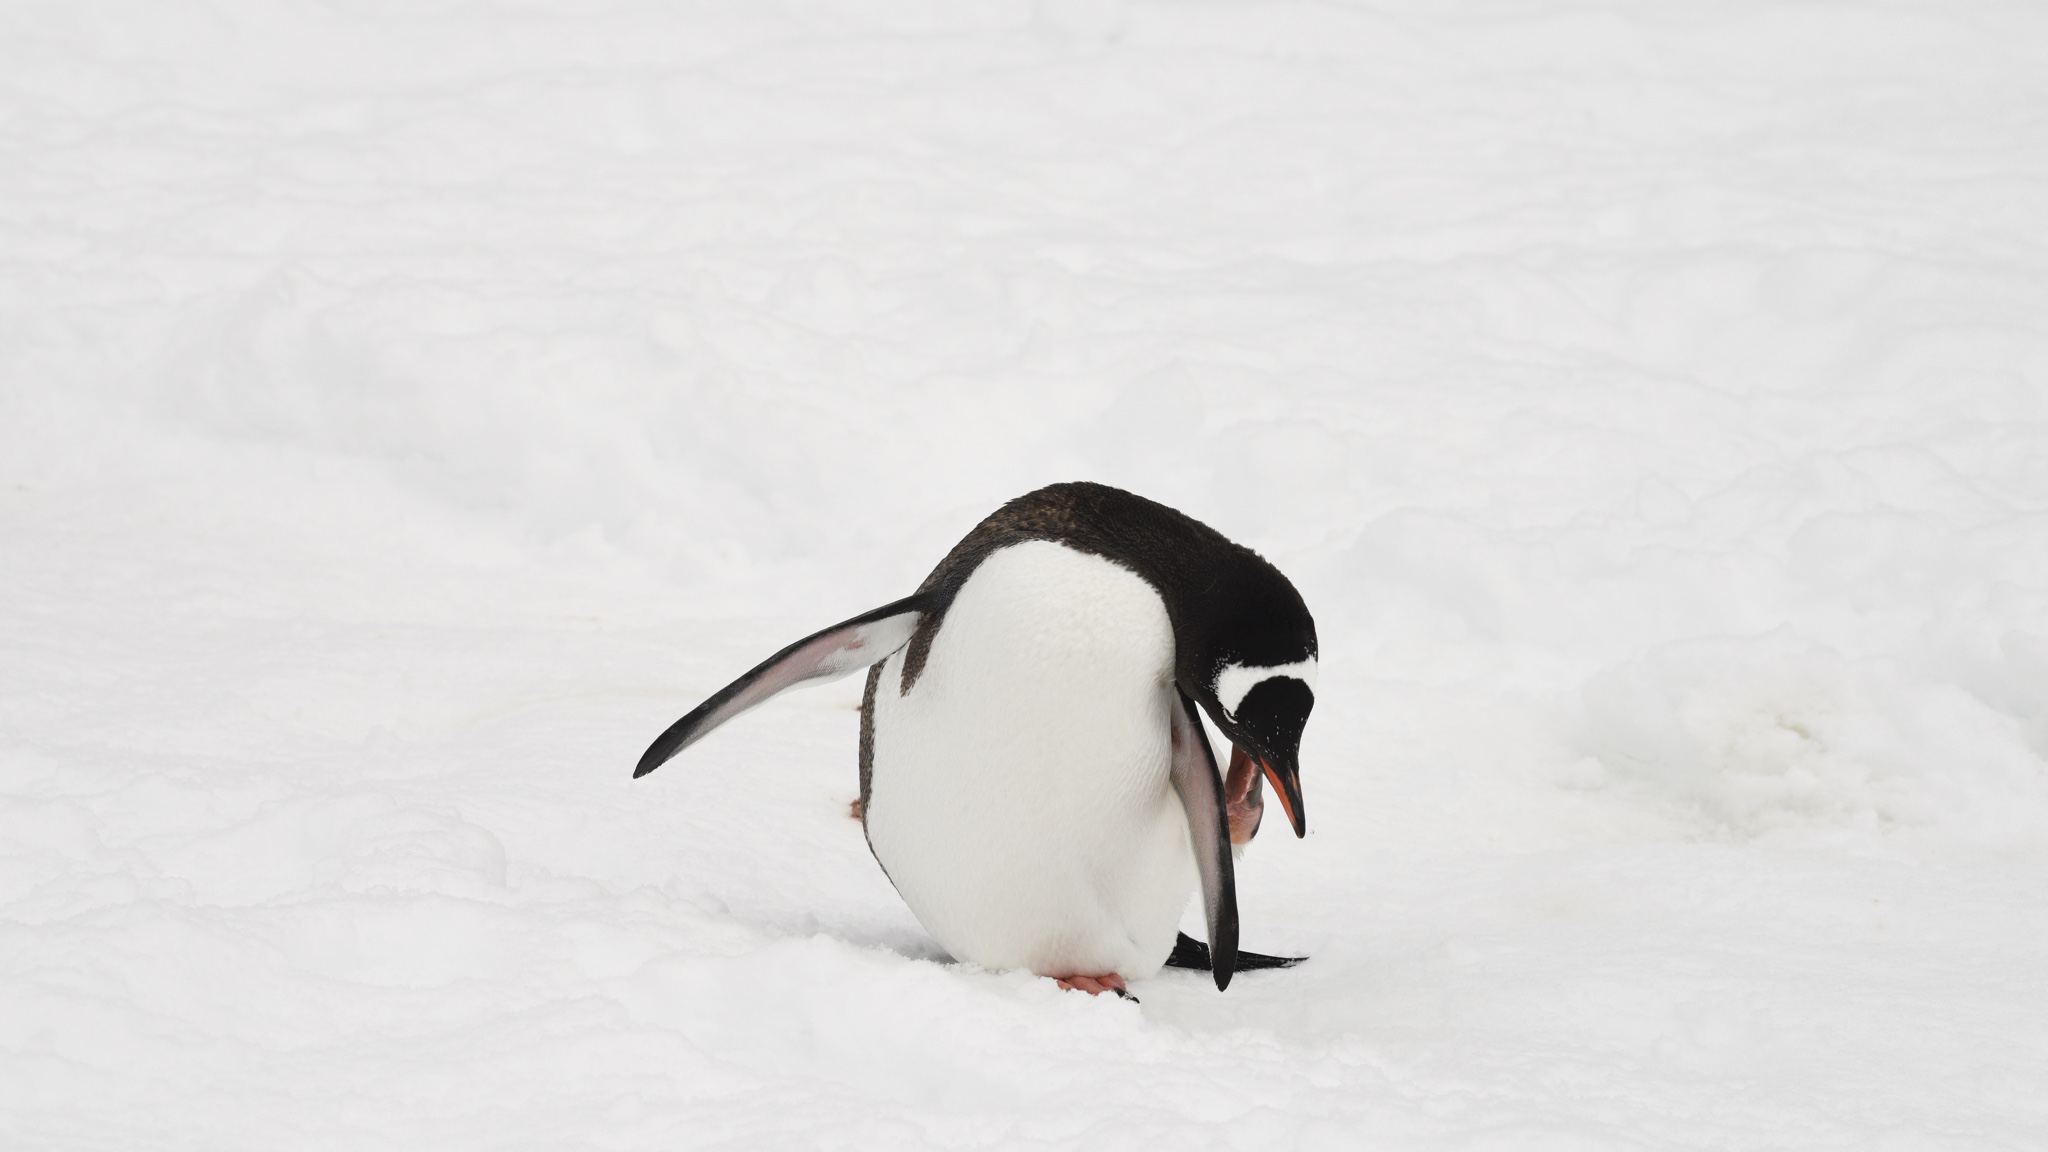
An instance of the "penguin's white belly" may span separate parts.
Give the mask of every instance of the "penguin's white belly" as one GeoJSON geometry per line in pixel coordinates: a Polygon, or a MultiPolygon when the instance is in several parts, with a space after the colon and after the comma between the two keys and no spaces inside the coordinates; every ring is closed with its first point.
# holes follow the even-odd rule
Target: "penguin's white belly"
{"type": "Polygon", "coordinates": [[[1170,779],[1174,639],[1165,607],[1151,585],[1121,565],[1047,541],[1029,541],[996,552],[981,563],[948,609],[921,673],[907,694],[900,694],[904,651],[884,663],[875,697],[867,834],[877,858],[920,922],[954,957],[997,970],[1021,968],[1048,975],[1155,975],[1173,946],[1181,913],[1196,881],[1184,809],[1170,779]]]}

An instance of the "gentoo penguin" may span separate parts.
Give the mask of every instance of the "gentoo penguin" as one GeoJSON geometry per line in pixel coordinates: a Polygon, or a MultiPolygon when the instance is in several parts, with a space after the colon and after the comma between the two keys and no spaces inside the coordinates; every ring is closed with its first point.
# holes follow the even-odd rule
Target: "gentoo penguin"
{"type": "Polygon", "coordinates": [[[642,777],[726,721],[797,684],[869,669],[860,730],[860,814],[872,853],[923,926],[951,956],[994,970],[1024,969],[1097,994],[1155,974],[1165,962],[1210,969],[1220,990],[1238,968],[1282,963],[1238,950],[1233,852],[1256,832],[1262,812],[1261,777],[1270,780],[1298,837],[1305,834],[1297,748],[1314,699],[1318,649],[1313,619],[1292,583],[1262,557],[1176,510],[1099,483],[1062,483],[1007,502],[960,541],[913,594],[793,643],[709,698],[652,742],[634,772],[642,777]],[[1210,947],[1177,936],[1177,923],[1197,881],[1203,894],[1210,947]],[[1234,746],[1228,781],[1220,773],[1196,709],[1206,713],[1234,746]]]}

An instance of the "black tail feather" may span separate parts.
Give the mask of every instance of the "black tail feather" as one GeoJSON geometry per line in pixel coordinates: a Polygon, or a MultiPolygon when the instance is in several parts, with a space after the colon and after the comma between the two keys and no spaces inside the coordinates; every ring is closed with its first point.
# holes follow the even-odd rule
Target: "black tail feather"
{"type": "MultiPolygon", "coordinates": [[[[1212,963],[1209,945],[1180,932],[1173,950],[1166,962],[1166,966],[1201,971],[1211,971],[1212,963]]],[[[1236,967],[1238,971],[1292,967],[1305,961],[1308,957],[1280,957],[1238,950],[1236,967]]]]}

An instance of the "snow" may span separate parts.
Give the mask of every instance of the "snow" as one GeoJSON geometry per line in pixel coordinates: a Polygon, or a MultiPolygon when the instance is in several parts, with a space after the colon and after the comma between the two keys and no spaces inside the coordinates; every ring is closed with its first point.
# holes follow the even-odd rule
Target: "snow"
{"type": "Polygon", "coordinates": [[[2048,1137],[2048,134],[2048,13],[2025,3],[989,3],[210,3],[9,4],[0,18],[0,1125],[17,1148],[2042,1148],[2048,1137]],[[853,820],[857,680],[789,695],[726,727],[647,780],[628,779],[645,743],[711,691],[791,639],[903,595],[983,513],[1038,484],[1077,477],[1129,486],[1260,548],[1300,585],[1322,628],[1320,699],[1303,748],[1308,840],[1267,829],[1239,864],[1245,946],[1314,959],[1215,991],[1200,974],[1167,973],[1118,1003],[947,963],[872,864],[853,820]]]}

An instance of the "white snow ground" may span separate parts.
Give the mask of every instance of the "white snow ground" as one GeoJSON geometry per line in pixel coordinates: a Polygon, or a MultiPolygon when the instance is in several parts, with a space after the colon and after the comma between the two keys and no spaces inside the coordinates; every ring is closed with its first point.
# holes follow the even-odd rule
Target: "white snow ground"
{"type": "Polygon", "coordinates": [[[2025,3],[814,3],[148,3],[0,8],[0,1143],[11,1149],[926,1147],[1530,1149],[2041,1149],[2048,1127],[2048,10],[2025,3]],[[905,593],[959,534],[1008,495],[1077,476],[1131,486],[1256,545],[1297,579],[1323,625],[1322,697],[1304,748],[1309,840],[1267,831],[1241,866],[1247,946],[1315,957],[1216,994],[1202,975],[1167,973],[1127,1005],[945,963],[871,863],[852,820],[856,682],[791,695],[637,783],[628,774],[645,743],[704,694],[794,636],[905,593]]]}

